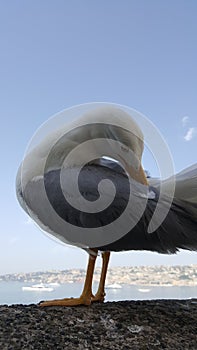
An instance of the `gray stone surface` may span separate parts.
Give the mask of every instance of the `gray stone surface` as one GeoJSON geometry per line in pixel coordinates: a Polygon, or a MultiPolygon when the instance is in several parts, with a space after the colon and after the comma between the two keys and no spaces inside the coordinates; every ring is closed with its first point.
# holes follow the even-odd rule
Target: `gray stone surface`
{"type": "Polygon", "coordinates": [[[54,349],[79,349],[84,350],[89,349],[124,350],[131,349],[138,350],[169,349],[186,350],[188,349],[197,350],[197,299],[189,300],[161,300],[139,301],[110,302],[102,304],[94,304],[88,307],[54,307],[42,308],[36,305],[14,305],[10,306],[4,305],[0,305],[0,350],[27,350],[34,349],[39,350],[54,349]]]}

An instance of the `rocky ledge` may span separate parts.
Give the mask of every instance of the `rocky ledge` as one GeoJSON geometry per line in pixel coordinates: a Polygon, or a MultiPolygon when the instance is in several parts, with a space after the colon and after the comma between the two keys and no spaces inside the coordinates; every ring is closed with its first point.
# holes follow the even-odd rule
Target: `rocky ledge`
{"type": "Polygon", "coordinates": [[[41,350],[79,349],[83,350],[88,349],[102,350],[129,349],[140,350],[167,349],[186,350],[188,349],[197,350],[197,299],[189,300],[160,300],[138,301],[109,302],[102,304],[94,304],[88,307],[81,306],[69,308],[54,307],[42,308],[35,305],[14,305],[10,306],[4,305],[0,305],[0,349],[5,350],[28,350],[32,349],[41,350]]]}

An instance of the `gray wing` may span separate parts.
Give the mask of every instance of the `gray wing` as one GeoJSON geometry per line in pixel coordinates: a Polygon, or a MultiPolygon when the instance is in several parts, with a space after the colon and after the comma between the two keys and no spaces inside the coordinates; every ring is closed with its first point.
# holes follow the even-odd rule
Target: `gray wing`
{"type": "MultiPolygon", "coordinates": [[[[127,250],[145,250],[156,251],[160,253],[175,253],[180,249],[197,250],[197,164],[192,166],[177,174],[175,179],[176,181],[174,197],[170,207],[170,209],[165,219],[157,229],[156,232],[148,233],[148,226],[158,202],[161,182],[158,178],[149,178],[150,191],[156,195],[149,199],[144,214],[141,219],[133,229],[119,241],[115,242],[108,246],[100,247],[101,250],[110,250],[114,251],[127,250]]],[[[162,183],[164,186],[164,191],[173,179],[169,178],[162,183]]],[[[166,196],[161,203],[165,208],[168,198],[166,196]]]]}
{"type": "MultiPolygon", "coordinates": [[[[81,194],[89,201],[95,201],[98,197],[98,183],[103,179],[108,178],[116,185],[116,194],[110,206],[101,212],[97,213],[89,213],[73,208],[65,199],[60,187],[60,171],[51,171],[46,174],[44,179],[40,178],[32,180],[26,187],[23,194],[25,202],[28,207],[28,212],[39,225],[43,229],[62,241],[66,243],[80,246],[80,242],[75,242],[71,239],[69,240],[65,231],[63,223],[68,222],[73,225],[83,228],[91,228],[108,225],[110,223],[115,221],[124,211],[127,206],[128,200],[129,185],[127,176],[118,164],[113,162],[103,160],[96,163],[98,164],[88,164],[80,173],[79,181],[81,194]],[[44,198],[42,194],[42,190],[48,194],[48,198],[44,198]]],[[[149,188],[154,192],[155,196],[149,198],[144,213],[142,217],[132,229],[122,237],[110,244],[98,247],[101,250],[119,251],[126,250],[145,250],[156,251],[162,253],[174,253],[180,248],[197,250],[197,223],[196,208],[195,196],[190,200],[191,195],[186,197],[187,190],[191,188],[191,194],[195,186],[197,177],[197,167],[191,171],[186,171],[177,175],[177,180],[176,195],[165,220],[156,231],[150,234],[147,229],[152,216],[157,205],[159,193],[159,181],[155,181],[154,186],[149,188]]],[[[143,198],[140,197],[142,192],[139,184],[139,192],[134,191],[134,195],[139,197],[139,203],[143,202],[143,198]]],[[[65,191],[72,183],[72,178],[69,178],[64,187],[65,191]]],[[[127,220],[133,220],[133,215],[134,211],[132,207],[127,220]]],[[[162,205],[166,205],[165,200],[162,205]]],[[[153,183],[153,179],[149,179],[153,183]]]]}
{"type": "MultiPolygon", "coordinates": [[[[187,168],[175,175],[175,189],[174,198],[178,204],[179,201],[183,205],[184,202],[184,207],[193,214],[194,218],[196,218],[197,220],[197,163],[187,168]]],[[[149,178],[148,181],[150,185],[151,186],[155,187],[159,192],[161,183],[160,179],[156,178],[149,178]]],[[[172,178],[170,177],[162,182],[163,187],[165,192],[165,190],[169,185],[172,180],[172,178]]]]}

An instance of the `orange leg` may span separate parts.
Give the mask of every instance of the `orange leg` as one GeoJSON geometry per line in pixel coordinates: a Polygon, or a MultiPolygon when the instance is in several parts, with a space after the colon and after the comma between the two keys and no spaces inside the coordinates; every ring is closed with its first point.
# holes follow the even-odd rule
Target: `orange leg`
{"type": "Polygon", "coordinates": [[[100,280],[97,293],[94,295],[96,296],[92,296],[92,302],[102,302],[104,301],[105,293],[105,283],[107,271],[110,256],[110,252],[103,252],[102,255],[103,262],[102,263],[102,267],[100,280]]]}
{"type": "Polygon", "coordinates": [[[40,303],[39,306],[43,307],[48,306],[70,306],[85,305],[89,305],[91,304],[92,296],[92,282],[95,264],[97,256],[97,251],[95,250],[96,255],[89,255],[89,260],[88,265],[85,282],[83,290],[81,296],[78,298],[69,298],[46,301],[40,303]]]}

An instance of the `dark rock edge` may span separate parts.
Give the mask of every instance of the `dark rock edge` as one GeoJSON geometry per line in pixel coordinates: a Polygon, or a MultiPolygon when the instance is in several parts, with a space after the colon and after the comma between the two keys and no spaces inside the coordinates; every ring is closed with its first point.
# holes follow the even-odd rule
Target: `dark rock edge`
{"type": "Polygon", "coordinates": [[[5,350],[37,349],[36,350],[57,349],[105,349],[109,350],[128,349],[172,349],[188,349],[197,350],[197,299],[181,300],[176,300],[158,300],[107,302],[103,304],[92,304],[91,306],[67,307],[52,307],[42,308],[35,304],[27,305],[0,305],[0,349],[5,350]]]}

